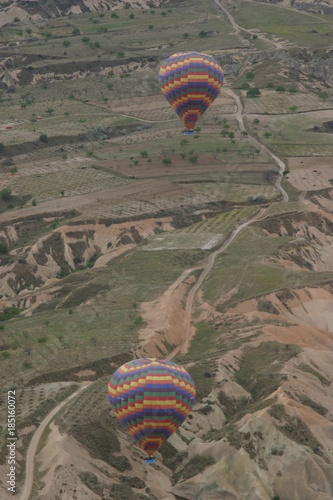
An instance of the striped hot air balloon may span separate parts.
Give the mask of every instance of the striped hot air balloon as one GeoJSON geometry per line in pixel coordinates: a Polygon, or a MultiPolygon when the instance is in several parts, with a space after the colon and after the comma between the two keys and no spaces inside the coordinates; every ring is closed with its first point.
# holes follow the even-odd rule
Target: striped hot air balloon
{"type": "Polygon", "coordinates": [[[171,436],[184,421],[190,412],[195,400],[195,388],[192,378],[184,368],[167,360],[159,360],[152,358],[145,358],[131,361],[121,366],[113,375],[108,386],[108,396],[113,410],[117,418],[137,444],[146,452],[149,457],[160,448],[165,441],[171,436]]]}
{"type": "Polygon", "coordinates": [[[194,52],[187,52],[185,53],[178,53],[171,56],[162,64],[159,73],[159,78],[161,89],[164,95],[177,114],[183,122],[188,131],[192,131],[197,121],[213,102],[221,91],[223,83],[223,73],[221,67],[213,57],[205,54],[194,52]]]}

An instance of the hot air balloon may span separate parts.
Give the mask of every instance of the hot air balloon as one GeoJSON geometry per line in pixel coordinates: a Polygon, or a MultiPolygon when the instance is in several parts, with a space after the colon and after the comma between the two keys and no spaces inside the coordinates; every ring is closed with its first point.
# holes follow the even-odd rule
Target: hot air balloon
{"type": "Polygon", "coordinates": [[[144,461],[147,463],[156,461],[152,456],[185,420],[190,412],[195,400],[195,388],[192,378],[184,368],[168,360],[158,360],[154,358],[144,358],[128,362],[121,366],[113,375],[108,386],[108,395],[111,406],[117,418],[133,439],[148,456],[144,461]]]}
{"type": "Polygon", "coordinates": [[[194,52],[188,52],[184,53],[178,53],[171,56],[162,64],[159,73],[159,80],[162,92],[179,117],[183,122],[188,132],[186,133],[193,133],[193,129],[197,121],[213,102],[221,91],[223,83],[223,73],[221,67],[213,57],[205,54],[194,52]]]}

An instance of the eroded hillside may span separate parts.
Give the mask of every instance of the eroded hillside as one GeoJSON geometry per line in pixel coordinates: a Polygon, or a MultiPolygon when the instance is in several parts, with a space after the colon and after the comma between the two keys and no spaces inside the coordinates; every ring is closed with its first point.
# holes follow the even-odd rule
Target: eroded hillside
{"type": "MultiPolygon", "coordinates": [[[[332,389],[333,275],[332,135],[329,128],[333,107],[331,49],[333,33],[328,4],[316,4],[316,14],[295,11],[301,4],[214,1],[122,2],[118,1],[26,2],[1,2],[0,193],[0,374],[4,397],[9,386],[17,393],[17,490],[23,498],[52,499],[215,500],[325,500],[333,497],[332,389]],[[144,356],[166,357],[186,367],[196,384],[196,403],[186,422],[156,454],[156,464],[144,465],[142,450],[133,444],[110,410],[106,389],[111,374],[125,361],[144,356]],[[223,91],[199,123],[193,136],[184,136],[180,122],[158,89],[159,64],[171,53],[196,49],[214,55],[226,73],[223,91]],[[247,93],[254,86],[260,91],[256,98],[247,93]]],[[[10,498],[6,488],[7,461],[5,405],[1,405],[1,498],[10,498]]]]}

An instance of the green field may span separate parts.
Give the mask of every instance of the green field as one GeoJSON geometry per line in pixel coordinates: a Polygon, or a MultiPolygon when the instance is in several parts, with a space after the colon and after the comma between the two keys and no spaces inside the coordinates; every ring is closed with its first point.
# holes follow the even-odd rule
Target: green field
{"type": "Polygon", "coordinates": [[[240,301],[266,294],[285,288],[293,287],[297,288],[306,285],[328,282],[332,280],[332,273],[290,271],[268,261],[273,256],[282,248],[288,247],[290,239],[285,237],[275,238],[265,236],[256,228],[245,228],[235,239],[231,245],[218,259],[214,268],[208,277],[204,285],[204,291],[205,297],[209,302],[214,303],[224,294],[231,290],[235,290],[231,298],[222,303],[218,308],[224,309],[235,304],[240,301]]]}
{"type": "Polygon", "coordinates": [[[289,9],[280,8],[279,6],[252,3],[248,2],[240,2],[233,11],[233,15],[237,23],[241,26],[247,29],[257,29],[263,32],[280,37],[293,43],[303,46],[317,48],[324,48],[333,43],[333,21],[328,18],[324,19],[315,16],[289,9]]]}

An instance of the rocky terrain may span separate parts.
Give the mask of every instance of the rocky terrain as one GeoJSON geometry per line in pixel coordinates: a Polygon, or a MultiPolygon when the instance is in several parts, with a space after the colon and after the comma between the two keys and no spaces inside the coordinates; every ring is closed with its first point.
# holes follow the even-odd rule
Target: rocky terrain
{"type": "MultiPolygon", "coordinates": [[[[333,83],[331,2],[246,2],[187,0],[45,2],[0,0],[0,369],[2,399],[11,387],[17,394],[17,491],[22,499],[209,500],[327,500],[333,497],[332,387],[333,377],[333,152],[332,137],[333,83]],[[109,378],[121,363],[143,356],[166,357],[186,367],[196,384],[196,402],[187,420],[158,452],[156,464],[145,465],[143,454],[122,429],[110,409],[106,389],[109,378]],[[158,89],[159,64],[173,52],[195,49],[214,55],[226,74],[223,90],[190,137],[184,136],[182,126],[158,89]],[[257,98],[246,94],[252,86],[260,89],[257,98]]],[[[0,498],[12,498],[6,489],[7,462],[5,405],[1,405],[0,498]]]]}
{"type": "Polygon", "coordinates": [[[37,22],[41,20],[90,12],[98,12],[109,11],[114,9],[143,8],[152,8],[161,4],[161,0],[129,0],[125,2],[121,0],[76,0],[72,1],[64,0],[48,0],[41,3],[37,0],[0,0],[0,27],[8,24],[20,21],[27,22],[37,22]]]}

